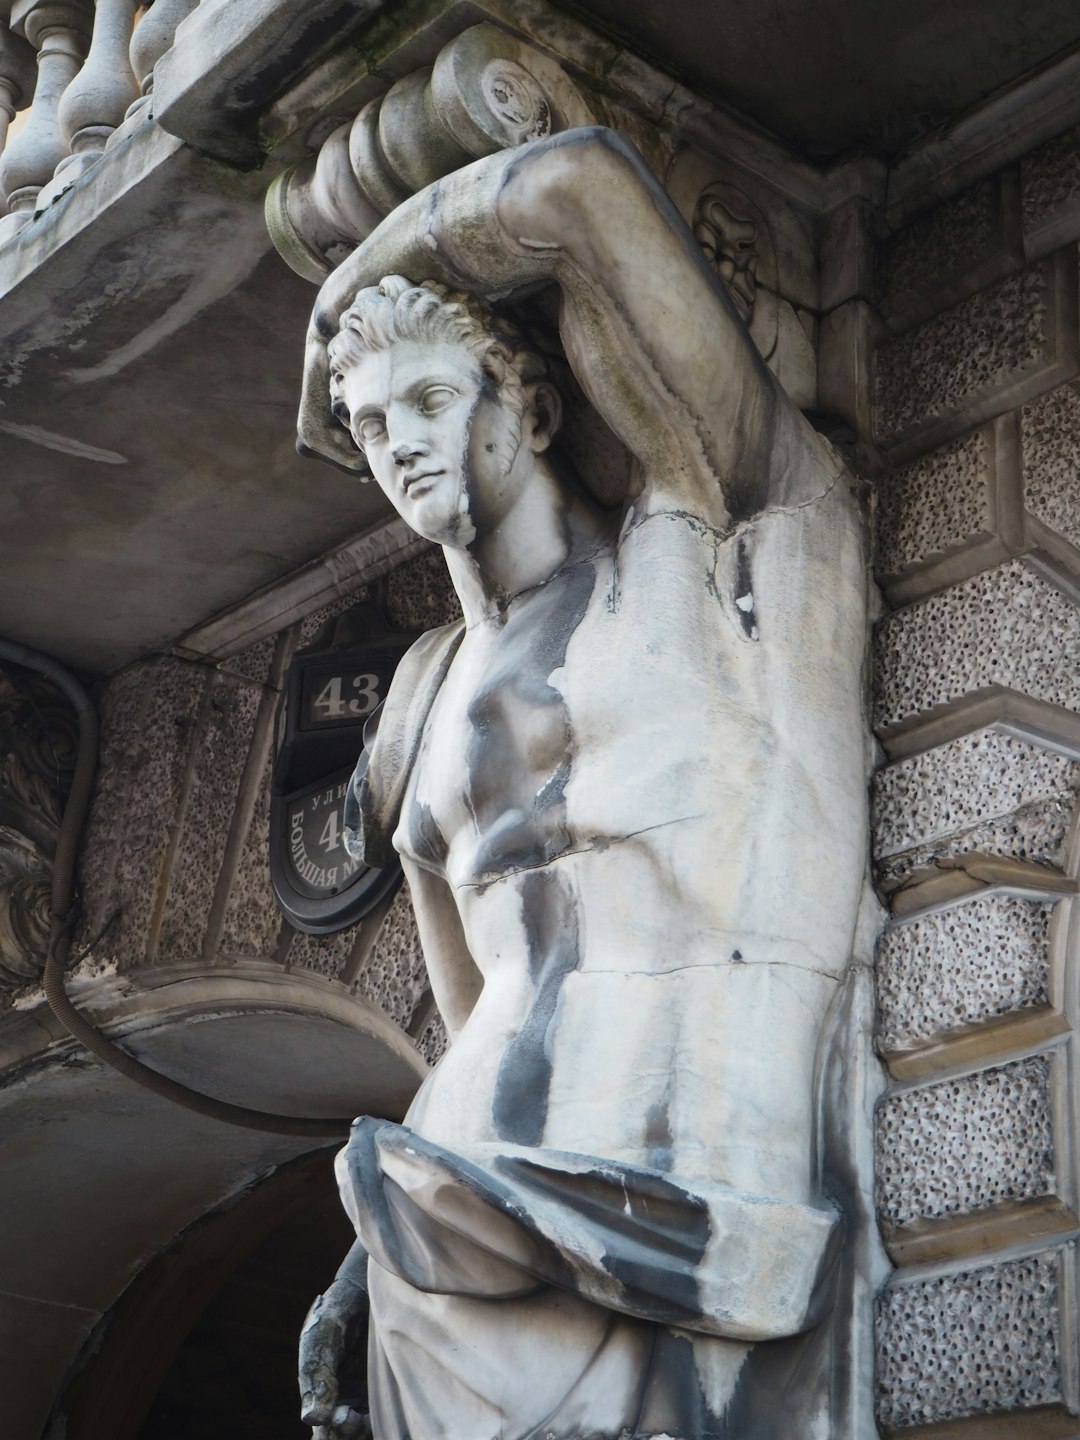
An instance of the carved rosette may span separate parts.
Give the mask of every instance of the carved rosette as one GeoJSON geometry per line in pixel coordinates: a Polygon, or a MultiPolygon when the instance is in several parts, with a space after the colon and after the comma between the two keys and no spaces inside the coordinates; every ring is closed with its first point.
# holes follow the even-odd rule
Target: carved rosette
{"type": "Polygon", "coordinates": [[[49,904],[52,862],[64,802],[73,774],[77,741],[77,725],[71,706],[50,683],[12,667],[0,667],[0,990],[12,991],[36,982],[43,969],[49,933],[49,904]]]}

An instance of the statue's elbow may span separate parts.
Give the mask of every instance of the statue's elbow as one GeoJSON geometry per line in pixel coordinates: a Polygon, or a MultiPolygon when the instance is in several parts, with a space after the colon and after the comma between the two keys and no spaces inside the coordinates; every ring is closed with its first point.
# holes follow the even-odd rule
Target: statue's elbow
{"type": "Polygon", "coordinates": [[[596,124],[568,130],[521,150],[511,162],[499,207],[503,223],[512,234],[535,233],[539,223],[555,219],[561,243],[567,240],[565,216],[574,214],[574,229],[586,234],[608,222],[616,198],[625,196],[628,184],[643,189],[656,188],[657,184],[633,144],[620,131],[596,124]]]}

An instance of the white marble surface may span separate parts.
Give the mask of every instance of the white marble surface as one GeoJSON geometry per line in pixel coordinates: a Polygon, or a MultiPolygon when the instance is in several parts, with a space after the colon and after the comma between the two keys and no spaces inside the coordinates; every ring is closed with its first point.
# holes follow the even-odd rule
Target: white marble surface
{"type": "MultiPolygon", "coordinates": [[[[819,1084],[852,961],[865,868],[867,751],[861,693],[866,634],[863,532],[846,473],[773,381],[691,236],[632,150],[610,131],[581,130],[482,161],[400,207],[323,287],[312,330],[301,436],[307,447],[375,477],[406,521],[444,548],[466,620],[429,638],[398,674],[358,806],[369,855],[391,835],[406,865],[433,986],[454,1041],[399,1128],[366,1120],[341,1158],[342,1191],[362,1239],[339,1283],[361,1280],[370,1250],[372,1421],[379,1437],[681,1436],[749,1435],[796,1407],[804,1440],[847,1437],[821,1376],[830,1328],[852,1323],[834,1283],[845,1195],[824,1189],[820,1126],[843,1131],[845,1099],[819,1084]],[[562,289],[561,341],[588,399],[634,457],[633,482],[619,504],[606,507],[558,456],[559,399],[546,367],[516,332],[471,299],[411,283],[427,279],[491,298],[546,280],[562,289]],[[362,290],[328,356],[324,341],[362,290]]],[[[335,1434],[325,1352],[322,1392],[309,1398],[307,1416],[335,1434]]]]}

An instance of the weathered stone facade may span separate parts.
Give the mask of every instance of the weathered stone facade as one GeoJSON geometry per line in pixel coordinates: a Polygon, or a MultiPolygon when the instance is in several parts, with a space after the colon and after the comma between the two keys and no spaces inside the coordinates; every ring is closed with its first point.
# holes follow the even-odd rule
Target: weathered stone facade
{"type": "MultiPolygon", "coordinates": [[[[136,310],[161,283],[163,316],[210,303],[189,252],[214,251],[214,285],[239,292],[247,264],[278,265],[261,226],[262,192],[288,166],[311,186],[323,145],[395,85],[427,68],[465,25],[487,20],[570,76],[587,116],[630,135],[692,224],[708,195],[737,195],[757,230],[755,339],[799,404],[849,453],[873,498],[875,574],[884,601],[874,637],[873,726],[882,751],[874,785],[873,867],[888,919],[877,947],[877,1049],[886,1079],[872,1139],[878,1217],[893,1276],[870,1243],[858,1259],[876,1307],[876,1410],[880,1433],[929,1440],[1073,1439],[1080,1409],[1076,1010],[1080,849],[1080,138],[1074,101],[1016,100],[1016,133],[993,103],[938,145],[916,147],[890,167],[866,156],[818,168],[572,18],[504,0],[412,9],[399,23],[376,16],[371,53],[312,38],[302,74],[287,72],[294,32],[265,4],[248,36],[245,7],[160,0],[140,16],[126,74],[122,24],[73,85],[95,24],[90,6],[74,5],[44,30],[38,1],[14,6],[14,36],[0,23],[0,122],[27,105],[40,56],[44,101],[0,169],[11,212],[0,221],[0,278],[17,298],[1,368],[4,434],[123,476],[124,453],[42,430],[18,390],[64,362],[130,381],[141,339],[114,321],[112,295],[136,310]],[[165,201],[191,193],[191,242],[165,201]],[[158,252],[124,251],[149,220],[158,252]]],[[[163,600],[141,570],[120,583],[153,591],[156,617],[108,674],[109,616],[86,653],[99,669],[103,748],[96,798],[81,857],[73,993],[133,1048],[183,1072],[185,1042],[207,1017],[262,1005],[293,1022],[306,1004],[342,1023],[337,1065],[373,1023],[403,1068],[394,1103],[445,1048],[406,891],[362,924],[324,938],[296,932],[274,904],[267,856],[275,716],[290,661],[332,616],[377,592],[394,624],[419,631],[453,619],[457,608],[440,557],[340,505],[330,554],[230,611],[239,596],[331,542],[312,530],[264,561],[265,535],[247,542],[241,586],[163,600]],[[157,1059],[143,1001],[197,990],[157,1059]]],[[[99,1132],[130,1156],[148,1130],[122,1086],[69,1045],[40,1002],[49,852],[67,772],[54,740],[36,776],[21,754],[32,726],[4,686],[0,701],[0,1003],[6,1099],[26,1124],[12,1129],[15,1158],[78,1130],[85,1157],[99,1132]],[[30,795],[44,825],[30,837],[10,815],[30,795]],[[50,1090],[39,1111],[18,1099],[30,1076],[50,1090]]],[[[57,1390],[84,1341],[92,1355],[136,1261],[164,1246],[212,1201],[186,1194],[165,1229],[118,1258],[104,1280],[68,1288],[50,1278],[0,1318],[12,1332],[27,1330],[57,1390]]],[[[197,1131],[139,1175],[148,1191],[198,1167],[205,1142],[197,1131]]],[[[251,1184],[297,1153],[276,1141],[259,1150],[221,1137],[251,1184]]],[[[348,249],[332,202],[310,232],[315,267],[332,268],[348,249]]],[[[86,1245],[102,1254],[117,1230],[139,1230],[140,1204],[106,1187],[111,1217],[86,1245]]],[[[208,1089],[233,1081],[221,1043],[207,1043],[185,1074],[208,1089]]],[[[282,531],[318,499],[276,480],[251,495],[281,504],[282,531]]],[[[384,179],[390,203],[430,158],[401,147],[384,179]]],[[[70,527],[94,551],[97,491],[85,485],[70,527]]],[[[19,1440],[37,1440],[49,1400],[34,1395],[15,1419],[19,1440]]],[[[289,1097],[289,1075],[261,1079],[272,1106],[289,1097]]],[[[299,375],[300,330],[274,337],[299,375]]],[[[294,209],[309,221],[328,197],[314,186],[294,209]]],[[[40,1232],[27,1222],[7,1237],[15,1256],[40,1232]]],[[[277,442],[291,451],[291,392],[277,442]]],[[[579,452],[601,467],[610,460],[579,435],[579,452]]],[[[38,1274],[12,1266],[12,1282],[28,1289],[38,1274]]],[[[205,540],[222,567],[228,534],[205,540]]],[[[223,1161],[218,1195],[241,1183],[223,1161]]],[[[40,601],[59,627],[55,594],[40,601]]]]}
{"type": "MultiPolygon", "coordinates": [[[[318,608],[270,642],[261,642],[214,665],[171,657],[136,665],[111,679],[104,694],[101,781],[82,856],[83,943],[111,923],[93,952],[94,965],[123,974],[146,965],[236,965],[263,962],[315,973],[376,1005],[433,1059],[445,1044],[425,979],[418,938],[404,891],[384,917],[324,937],[297,932],[281,914],[271,889],[269,867],[269,792],[273,761],[274,722],[288,661],[334,615],[371,597],[368,587],[359,584],[353,593],[318,608]]],[[[459,612],[440,554],[431,550],[390,573],[382,590],[386,613],[392,624],[410,632],[445,623],[459,612]]]]}
{"type": "Polygon", "coordinates": [[[1075,1424],[1076,1206],[1072,1002],[1079,960],[1074,919],[1080,780],[1080,477],[1078,473],[1077,142],[1075,131],[908,223],[879,248],[881,337],[874,356],[875,440],[889,462],[878,477],[877,566],[891,610],[877,626],[875,722],[887,757],[875,785],[875,859],[894,914],[878,948],[879,1045],[892,1081],[877,1114],[878,1199],[883,1230],[897,1270],[880,1297],[878,1312],[879,1421],[884,1432],[915,1436],[1005,1435],[1006,1415],[1027,1415],[1015,1434],[1065,1436],[1075,1424]]]}

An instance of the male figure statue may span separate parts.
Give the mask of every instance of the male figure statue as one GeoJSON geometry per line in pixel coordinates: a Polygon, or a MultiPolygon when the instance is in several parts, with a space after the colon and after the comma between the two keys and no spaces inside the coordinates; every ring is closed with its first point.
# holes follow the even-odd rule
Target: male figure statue
{"type": "Polygon", "coordinates": [[[865,748],[860,708],[865,619],[861,531],[843,467],[774,384],[691,236],[634,150],[612,131],[572,131],[474,164],[401,206],[324,286],[312,330],[301,435],[306,448],[372,474],[409,525],[443,547],[465,621],[427,635],[400,666],[354,811],[355,843],[377,864],[392,842],[405,866],[436,999],[453,1041],[400,1126],[363,1119],[338,1161],[343,1197],[360,1239],[308,1329],[308,1417],[327,1435],[358,1433],[359,1418],[335,1408],[331,1335],[358,1289],[370,1289],[370,1419],[377,1440],[704,1440],[831,1436],[828,1419],[792,1399],[802,1342],[828,1308],[831,1267],[845,1227],[822,1182],[820,1075],[850,960],[865,863],[865,748]],[[635,460],[626,492],[613,504],[553,458],[561,402],[540,355],[486,301],[546,282],[561,289],[561,341],[583,391],[635,460]]]}

